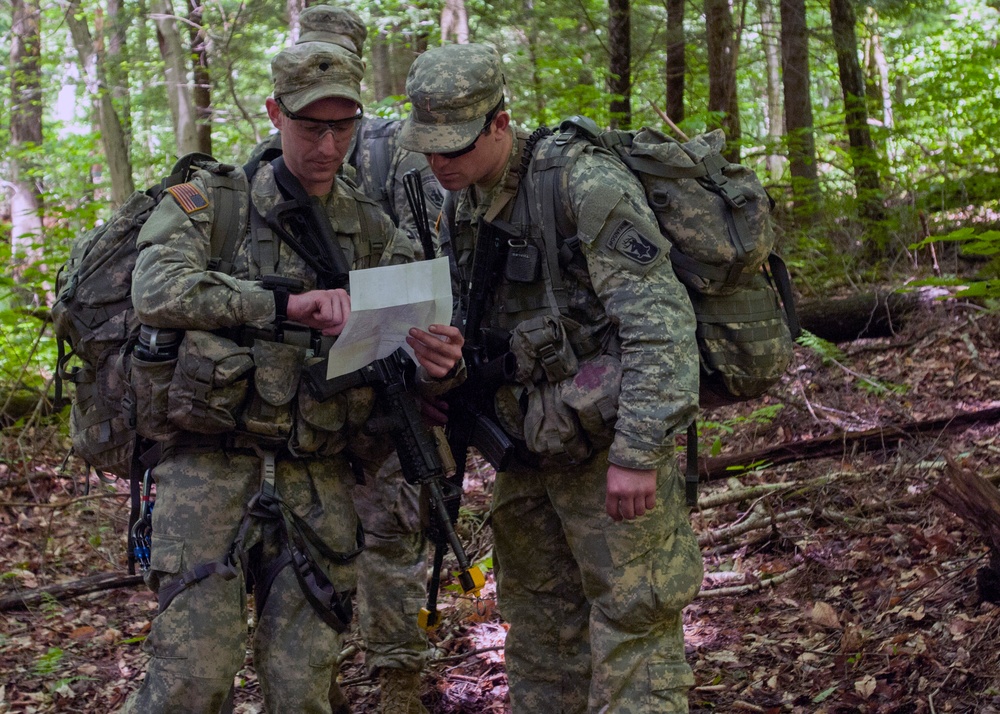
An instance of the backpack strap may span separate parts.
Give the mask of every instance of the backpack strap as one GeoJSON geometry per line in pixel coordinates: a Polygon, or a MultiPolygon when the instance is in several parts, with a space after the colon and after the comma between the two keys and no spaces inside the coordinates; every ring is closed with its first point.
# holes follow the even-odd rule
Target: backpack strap
{"type": "Polygon", "coordinates": [[[395,213],[388,187],[391,167],[396,145],[396,136],[401,123],[386,119],[363,117],[361,128],[357,135],[357,144],[351,158],[350,164],[358,169],[358,161],[362,152],[367,152],[370,158],[370,164],[364,167],[367,173],[363,176],[367,195],[375,201],[390,217],[394,224],[398,224],[398,218],[395,213]]]}

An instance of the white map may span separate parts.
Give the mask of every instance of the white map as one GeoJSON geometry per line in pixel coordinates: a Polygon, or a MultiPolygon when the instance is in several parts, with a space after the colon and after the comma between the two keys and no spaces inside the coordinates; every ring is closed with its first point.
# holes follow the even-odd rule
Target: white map
{"type": "Polygon", "coordinates": [[[452,315],[452,299],[448,258],[442,257],[434,260],[360,270],[350,271],[351,314],[343,331],[329,352],[327,378],[331,379],[356,370],[375,360],[386,357],[402,346],[414,358],[413,351],[404,340],[412,326],[426,330],[430,324],[450,325],[452,315]]]}

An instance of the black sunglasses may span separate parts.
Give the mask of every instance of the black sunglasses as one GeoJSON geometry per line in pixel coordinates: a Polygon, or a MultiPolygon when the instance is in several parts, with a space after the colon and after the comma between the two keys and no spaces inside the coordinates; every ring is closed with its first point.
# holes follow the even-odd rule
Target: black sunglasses
{"type": "Polygon", "coordinates": [[[432,152],[437,155],[449,160],[458,158],[474,150],[480,137],[487,133],[496,115],[504,107],[504,100],[502,99],[487,115],[483,127],[472,143],[465,147],[454,151],[446,152],[432,152]]]}

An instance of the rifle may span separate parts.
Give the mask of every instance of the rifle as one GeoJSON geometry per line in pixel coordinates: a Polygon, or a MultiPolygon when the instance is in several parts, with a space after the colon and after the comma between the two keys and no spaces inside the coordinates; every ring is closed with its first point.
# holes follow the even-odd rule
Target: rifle
{"type": "Polygon", "coordinates": [[[373,433],[387,433],[396,447],[403,475],[407,483],[427,487],[436,524],[442,532],[441,540],[451,546],[460,567],[459,580],[464,592],[477,594],[484,584],[483,572],[477,567],[472,567],[454,528],[447,502],[454,497],[446,475],[454,469],[449,457],[447,466],[442,458],[441,447],[434,433],[425,423],[416,399],[408,387],[413,378],[414,365],[401,347],[388,357],[376,360],[356,371],[331,380],[325,378],[325,362],[306,369],[307,385],[315,398],[322,401],[346,389],[359,386],[373,387],[381,414],[368,422],[373,433]]]}

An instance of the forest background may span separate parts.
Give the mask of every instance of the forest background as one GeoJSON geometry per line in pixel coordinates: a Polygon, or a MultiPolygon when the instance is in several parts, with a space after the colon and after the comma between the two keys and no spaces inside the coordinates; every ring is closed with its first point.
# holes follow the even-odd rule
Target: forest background
{"type": "MultiPolygon", "coordinates": [[[[417,3],[348,2],[368,23],[365,111],[389,117],[405,117],[404,77],[416,53],[442,42],[488,42],[503,54],[513,117],[528,128],[584,113],[608,128],[652,126],[677,137],[723,127],[730,157],[753,168],[774,198],[780,250],[789,265],[801,306],[820,305],[789,378],[762,403],[702,419],[703,453],[716,457],[823,435],[844,439],[843,461],[815,471],[786,522],[797,524],[775,538],[773,505],[756,491],[716,502],[708,492],[696,521],[710,572],[705,587],[749,577],[730,592],[734,605],[697,605],[690,617],[705,626],[691,641],[698,686],[691,700],[710,709],[760,711],[934,711],[934,697],[955,703],[948,711],[991,711],[1000,706],[1000,682],[953,672],[978,660],[988,670],[1000,648],[998,611],[971,611],[961,595],[986,551],[954,534],[954,520],[923,522],[930,487],[944,471],[943,460],[920,449],[868,463],[846,437],[860,429],[978,410],[1000,407],[995,309],[1000,287],[1000,177],[996,137],[1000,135],[1000,3],[996,0],[659,0],[431,0],[417,3]],[[840,348],[857,336],[822,339],[835,299],[867,294],[904,296],[928,283],[936,288],[937,316],[926,322],[891,323],[884,343],[864,343],[846,355],[840,348]],[[901,609],[908,637],[935,617],[948,625],[942,653],[926,637],[912,650],[881,607],[863,599],[891,591],[900,572],[909,597],[945,573],[957,578],[920,605],[901,609]],[[746,526],[765,505],[771,514],[772,545],[796,541],[786,563],[752,563],[745,550],[719,543],[727,517],[746,526]],[[816,501],[815,479],[845,478],[848,461],[860,506],[816,501]],[[772,602],[738,600],[768,577],[773,586],[805,572],[810,579],[772,602]],[[838,657],[829,670],[809,660],[817,650],[817,628],[840,633],[838,657]],[[881,570],[868,561],[833,567],[839,557],[878,559],[879,548],[902,549],[900,533],[911,539],[905,558],[894,550],[892,566],[881,570]],[[873,500],[895,514],[868,530],[873,500]],[[840,523],[828,535],[819,516],[835,505],[840,523]],[[924,568],[922,559],[958,550],[963,557],[924,568]],[[732,640],[750,624],[757,655],[732,640]],[[845,572],[882,572],[881,579],[839,581],[845,572]],[[986,621],[974,648],[959,637],[986,621]],[[767,637],[782,630],[802,639],[774,644],[767,637]],[[749,684],[755,656],[765,685],[749,684]]],[[[304,2],[124,0],[0,0],[0,189],[0,426],[0,583],[12,592],[123,567],[122,502],[91,508],[104,493],[78,497],[82,465],[67,457],[67,412],[53,409],[56,347],[48,321],[55,278],[74,238],[108,216],[133,191],[157,182],[183,153],[199,150],[238,164],[271,129],[263,108],[270,88],[269,59],[293,34],[304,2]]],[[[133,685],[139,654],[120,654],[141,638],[142,625],[118,622],[86,645],[116,666],[96,675],[72,657],[66,638],[87,637],[94,610],[62,609],[58,628],[47,619],[56,608],[49,599],[41,611],[0,629],[0,660],[11,670],[12,711],[98,711],[133,685]],[[83,704],[87,680],[116,681],[83,704]]],[[[999,439],[995,427],[953,445],[952,453],[978,459],[996,481],[999,439]]],[[[778,469],[761,480],[801,484],[810,474],[778,469]]],[[[482,701],[447,707],[437,692],[438,711],[487,711],[482,701]]],[[[0,712],[7,707],[0,680],[0,712]]]]}

